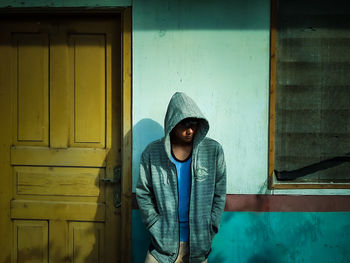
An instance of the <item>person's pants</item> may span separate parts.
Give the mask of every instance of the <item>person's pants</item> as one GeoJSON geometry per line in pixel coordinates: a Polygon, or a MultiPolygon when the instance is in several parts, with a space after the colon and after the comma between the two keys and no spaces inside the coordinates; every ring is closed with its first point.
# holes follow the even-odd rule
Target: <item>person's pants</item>
{"type": "MultiPolygon", "coordinates": [[[[178,256],[175,262],[176,263],[188,263],[189,261],[189,251],[188,242],[180,242],[180,247],[178,256]]],[[[148,252],[145,261],[145,263],[158,263],[158,261],[148,252]]],[[[207,260],[206,260],[201,263],[207,263],[207,260]]]]}

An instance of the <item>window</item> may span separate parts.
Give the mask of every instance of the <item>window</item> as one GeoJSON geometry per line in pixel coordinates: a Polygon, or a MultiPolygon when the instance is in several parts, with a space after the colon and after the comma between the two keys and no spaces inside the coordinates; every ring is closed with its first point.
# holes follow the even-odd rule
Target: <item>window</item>
{"type": "Polygon", "coordinates": [[[350,188],[350,6],[346,1],[284,0],[273,0],[271,6],[271,72],[270,95],[269,184],[271,188],[350,188]]]}

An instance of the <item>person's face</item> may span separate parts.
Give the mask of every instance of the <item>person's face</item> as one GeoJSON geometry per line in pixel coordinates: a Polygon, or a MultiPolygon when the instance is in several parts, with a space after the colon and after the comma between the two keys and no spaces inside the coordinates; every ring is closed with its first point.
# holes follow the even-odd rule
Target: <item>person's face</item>
{"type": "Polygon", "coordinates": [[[185,119],[184,120],[177,124],[174,129],[173,132],[174,135],[179,142],[186,143],[192,143],[195,135],[198,129],[199,124],[197,119],[185,119]]]}

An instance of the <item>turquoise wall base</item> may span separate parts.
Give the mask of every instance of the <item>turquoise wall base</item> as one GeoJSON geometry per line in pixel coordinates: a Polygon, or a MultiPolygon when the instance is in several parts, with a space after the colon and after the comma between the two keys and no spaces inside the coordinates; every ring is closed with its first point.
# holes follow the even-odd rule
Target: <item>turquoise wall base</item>
{"type": "MultiPolygon", "coordinates": [[[[222,219],[220,231],[214,239],[212,247],[212,251],[209,257],[209,263],[281,263],[286,262],[291,263],[302,262],[307,263],[350,262],[350,212],[264,212],[260,213],[254,212],[225,212],[222,219]]],[[[132,220],[133,226],[132,237],[133,251],[133,263],[143,263],[147,250],[149,242],[149,236],[141,221],[140,215],[138,210],[133,210],[133,216],[132,220]]]]}

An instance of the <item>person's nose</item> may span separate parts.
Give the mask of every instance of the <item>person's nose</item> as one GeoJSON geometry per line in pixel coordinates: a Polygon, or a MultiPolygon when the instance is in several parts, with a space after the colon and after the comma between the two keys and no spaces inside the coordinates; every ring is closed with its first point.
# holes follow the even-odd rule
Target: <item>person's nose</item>
{"type": "Polygon", "coordinates": [[[190,127],[186,129],[186,135],[190,135],[193,134],[194,130],[193,132],[193,129],[190,127]]]}

